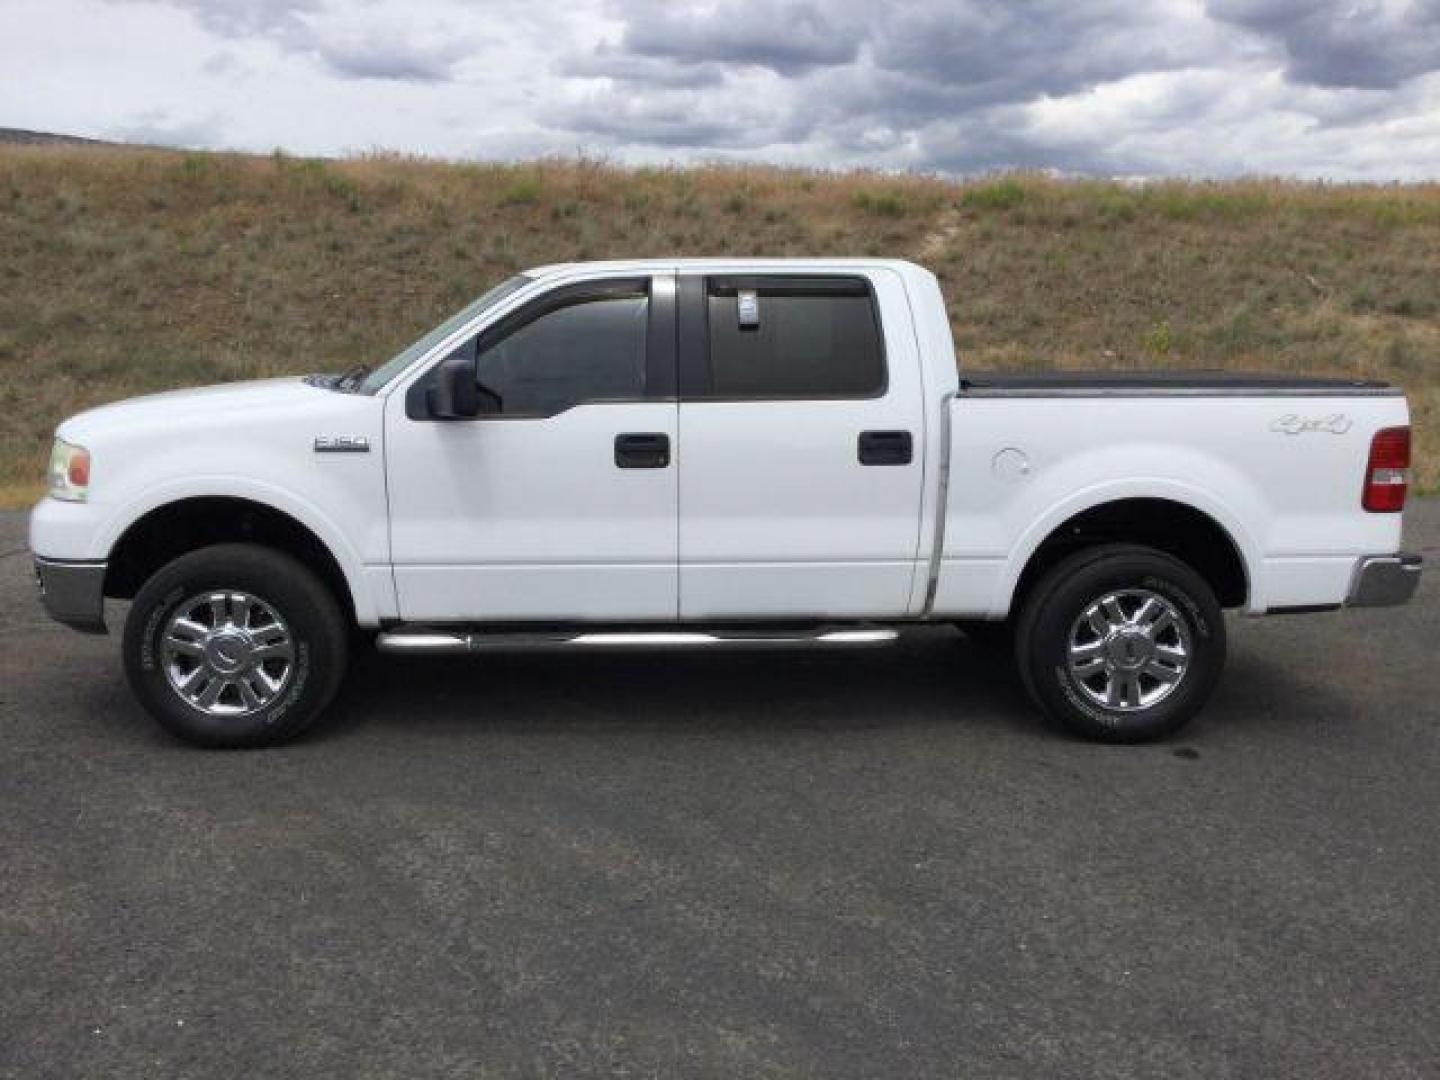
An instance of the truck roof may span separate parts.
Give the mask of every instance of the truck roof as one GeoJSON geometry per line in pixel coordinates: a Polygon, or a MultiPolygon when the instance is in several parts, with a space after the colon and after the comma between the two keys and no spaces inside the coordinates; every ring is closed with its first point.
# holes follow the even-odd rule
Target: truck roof
{"type": "Polygon", "coordinates": [[[582,269],[619,273],[645,273],[660,270],[702,270],[731,271],[757,269],[773,272],[793,271],[812,272],[867,268],[886,268],[906,276],[917,274],[930,275],[929,271],[915,263],[903,259],[851,257],[756,257],[661,258],[560,263],[541,266],[523,271],[528,276],[539,279],[582,269]]]}

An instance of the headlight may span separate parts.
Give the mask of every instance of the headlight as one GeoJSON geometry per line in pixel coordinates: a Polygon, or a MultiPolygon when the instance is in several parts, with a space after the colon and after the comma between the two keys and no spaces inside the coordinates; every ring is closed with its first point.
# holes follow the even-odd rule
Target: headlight
{"type": "Polygon", "coordinates": [[[90,478],[91,458],[88,449],[68,443],[57,437],[54,442],[48,472],[49,494],[54,498],[69,501],[84,501],[87,497],[90,478]]]}

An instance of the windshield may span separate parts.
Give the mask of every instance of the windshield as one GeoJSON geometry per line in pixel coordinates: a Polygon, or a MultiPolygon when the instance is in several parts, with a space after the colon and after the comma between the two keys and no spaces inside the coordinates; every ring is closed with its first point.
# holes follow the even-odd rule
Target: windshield
{"type": "Polygon", "coordinates": [[[358,388],[359,393],[373,394],[449,335],[479,314],[531,282],[528,276],[522,274],[511,277],[493,288],[437,326],[384,364],[365,376],[358,388]]]}

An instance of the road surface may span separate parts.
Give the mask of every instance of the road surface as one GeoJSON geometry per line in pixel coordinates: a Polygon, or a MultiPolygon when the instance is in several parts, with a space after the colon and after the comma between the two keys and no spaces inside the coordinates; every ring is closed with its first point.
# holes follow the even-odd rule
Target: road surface
{"type": "MultiPolygon", "coordinates": [[[[1039,723],[1001,663],[948,631],[918,633],[893,649],[859,653],[543,656],[463,660],[363,656],[324,730],[281,752],[201,753],[164,737],[127,695],[113,638],[87,638],[46,622],[33,593],[21,514],[0,517],[0,1074],[19,1077],[393,1076],[870,1077],[1436,1077],[1440,1067],[1440,574],[1407,609],[1231,622],[1231,665],[1209,710],[1178,742],[1132,749],[1084,745],[1039,723]]],[[[1407,545],[1440,562],[1440,503],[1412,511],[1407,545]]]]}

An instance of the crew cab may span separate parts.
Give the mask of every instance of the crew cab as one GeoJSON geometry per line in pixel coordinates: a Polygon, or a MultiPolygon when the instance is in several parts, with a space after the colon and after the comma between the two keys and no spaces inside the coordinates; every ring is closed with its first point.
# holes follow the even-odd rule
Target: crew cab
{"type": "Polygon", "coordinates": [[[1036,704],[1070,731],[1098,740],[1139,741],[1172,733],[1200,710],[1224,664],[1226,609],[1253,615],[1401,603],[1415,591],[1422,560],[1400,550],[1410,451],[1407,405],[1401,391],[1376,382],[1207,373],[996,375],[958,369],[945,302],[934,275],[909,262],[876,259],[674,260],[557,264],[513,276],[375,369],[163,393],[98,408],[64,421],[57,430],[47,495],[32,512],[30,538],[44,603],[54,618],[86,631],[104,631],[104,598],[131,599],[121,645],[127,678],[141,701],[171,733],[210,747],[276,743],[308,727],[332,699],[357,636],[393,652],[477,652],[521,648],[859,647],[885,643],[917,624],[955,624],[975,639],[1009,649],[1036,704]]]}

